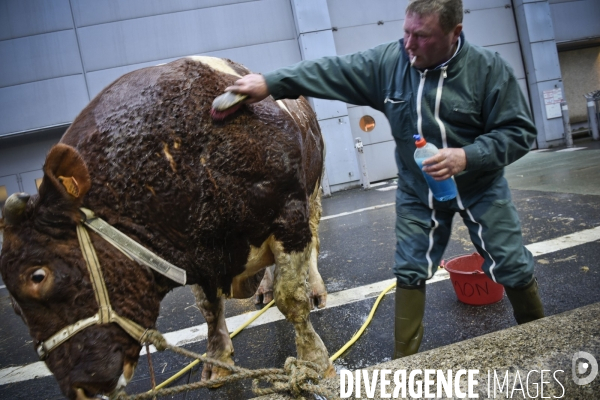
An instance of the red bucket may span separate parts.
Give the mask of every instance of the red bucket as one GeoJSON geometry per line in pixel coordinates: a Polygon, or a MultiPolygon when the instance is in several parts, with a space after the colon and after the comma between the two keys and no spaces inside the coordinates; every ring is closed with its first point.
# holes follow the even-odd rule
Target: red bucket
{"type": "Polygon", "coordinates": [[[484,274],[482,267],[484,259],[477,252],[470,255],[460,256],[447,262],[444,267],[449,273],[454,288],[459,301],[471,305],[485,305],[495,303],[501,300],[504,295],[504,290],[503,286],[493,281],[484,274]]]}

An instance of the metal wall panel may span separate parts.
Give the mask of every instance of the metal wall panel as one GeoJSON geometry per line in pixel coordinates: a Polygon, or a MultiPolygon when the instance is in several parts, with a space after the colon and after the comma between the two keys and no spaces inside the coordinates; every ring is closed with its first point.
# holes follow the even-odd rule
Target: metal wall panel
{"type": "Polygon", "coordinates": [[[146,0],[106,1],[91,0],[72,0],[74,18],[78,27],[93,25],[124,20],[178,12],[248,2],[253,2],[257,0],[253,0],[146,0]]]}
{"type": "Polygon", "coordinates": [[[299,36],[300,49],[303,59],[308,60],[327,56],[336,55],[336,50],[335,43],[332,35],[330,31],[318,31],[314,32],[304,33],[299,36]]]}
{"type": "MultiPolygon", "coordinates": [[[[0,193],[0,217],[2,217],[2,211],[4,203],[6,199],[4,197],[8,198],[11,194],[21,192],[18,182],[17,175],[9,175],[7,176],[0,176],[0,193]]],[[[1,247],[3,238],[1,230],[0,233],[0,249],[1,247]]]]}
{"type": "Polygon", "coordinates": [[[349,107],[348,112],[353,138],[361,137],[364,146],[368,146],[374,144],[393,140],[390,125],[385,115],[381,112],[367,106],[356,106],[354,107],[349,107]],[[371,116],[375,121],[375,128],[369,132],[362,131],[359,124],[361,118],[366,115],[371,116]]]}
{"type": "Polygon", "coordinates": [[[364,147],[365,158],[368,160],[367,171],[370,183],[397,177],[398,171],[395,160],[395,142],[391,142],[384,142],[370,145],[364,147]]]}
{"type": "Polygon", "coordinates": [[[482,46],[489,46],[508,43],[518,42],[518,37],[512,8],[495,8],[493,9],[476,10],[464,15],[463,24],[466,38],[470,43],[482,46]]]}
{"type": "MultiPolygon", "coordinates": [[[[335,55],[336,49],[334,39],[331,31],[320,31],[304,33],[299,36],[300,49],[302,54],[302,59],[315,59],[321,57],[335,55]]],[[[348,115],[346,104],[341,102],[317,99],[311,99],[311,103],[316,114],[319,120],[339,117],[348,115]]]]}
{"type": "MultiPolygon", "coordinates": [[[[331,25],[337,28],[356,26],[374,23],[378,21],[391,21],[404,20],[405,10],[408,4],[408,0],[328,0],[328,5],[331,17],[331,25]]],[[[496,8],[501,8],[510,7],[511,0],[463,0],[463,9],[471,11],[496,8]]],[[[402,31],[398,33],[401,35],[402,31]]]]}
{"type": "MultiPolygon", "coordinates": [[[[485,47],[509,43],[519,43],[512,9],[503,7],[507,0],[497,1],[487,1],[487,7],[500,3],[501,7],[492,9],[482,7],[473,8],[471,12],[464,17],[464,31],[469,42],[485,47]]],[[[334,34],[335,41],[338,54],[346,54],[370,48],[382,43],[401,39],[403,35],[404,15],[402,19],[386,22],[382,25],[376,25],[377,20],[366,22],[362,25],[340,24],[345,28],[339,28],[334,34]]],[[[330,10],[335,9],[331,5],[339,0],[329,0],[330,10]]]]}
{"type": "Polygon", "coordinates": [[[528,87],[527,84],[527,80],[524,78],[520,79],[517,80],[517,81],[526,99],[527,103],[531,110],[531,105],[528,87]]]}
{"type": "MultiPolygon", "coordinates": [[[[7,197],[14,193],[17,193],[21,191],[18,182],[17,175],[9,175],[7,176],[0,176],[0,186],[4,186],[6,190],[7,197]]],[[[1,211],[1,207],[0,207],[0,213],[1,211]]]]}
{"type": "Polygon", "coordinates": [[[341,55],[348,54],[369,49],[383,43],[399,40],[403,35],[403,21],[386,22],[382,25],[372,24],[342,28],[333,33],[337,54],[341,55]]]}
{"type": "Polygon", "coordinates": [[[508,43],[510,44],[505,44],[487,47],[487,49],[492,51],[497,52],[504,58],[513,69],[517,79],[522,79],[526,77],[520,48],[519,43],[508,43]]]}
{"type": "Polygon", "coordinates": [[[12,39],[27,36],[73,28],[73,20],[68,0],[2,0],[0,3],[0,40],[12,39]]]}
{"type": "Polygon", "coordinates": [[[526,18],[528,22],[527,27],[529,38],[531,42],[554,40],[554,32],[550,15],[550,9],[546,3],[533,3],[524,9],[526,18]]]}
{"type": "Polygon", "coordinates": [[[331,29],[331,19],[327,7],[326,0],[291,0],[293,5],[294,15],[298,34],[323,30],[331,29]]]}
{"type": "Polygon", "coordinates": [[[0,135],[16,132],[31,130],[50,126],[71,123],[74,118],[89,101],[83,75],[74,75],[66,77],[52,79],[14,86],[0,88],[0,131],[0,135]]]}
{"type": "MultiPolygon", "coordinates": [[[[267,72],[277,68],[293,64],[301,60],[297,39],[283,41],[268,43],[252,46],[228,49],[200,54],[189,54],[192,55],[206,55],[231,59],[244,65],[254,72],[267,72]]],[[[91,99],[98,94],[102,89],[115,80],[126,73],[142,68],[170,62],[181,57],[176,57],[159,60],[96,71],[87,73],[87,80],[91,99]]]]}
{"type": "Polygon", "coordinates": [[[325,164],[330,186],[343,184],[360,179],[357,161],[354,148],[353,138],[346,132],[349,122],[348,117],[323,120],[319,121],[320,126],[324,136],[327,154],[325,164]],[[335,148],[335,157],[328,156],[335,148]]]}
{"type": "Polygon", "coordinates": [[[10,60],[10,62],[0,62],[0,87],[4,87],[64,76],[82,73],[81,62],[74,30],[73,29],[9,40],[0,41],[0,60],[10,60]]]}
{"type": "Polygon", "coordinates": [[[329,0],[327,2],[331,19],[331,26],[339,28],[363,25],[375,23],[378,21],[392,21],[404,19],[404,12],[409,0],[329,0]]]}
{"type": "Polygon", "coordinates": [[[560,88],[564,92],[564,88],[561,80],[550,80],[552,81],[547,81],[530,84],[529,87],[532,99],[532,107],[534,110],[534,114],[536,117],[536,127],[538,127],[538,142],[543,141],[543,146],[539,146],[542,148],[548,147],[548,142],[562,141],[564,138],[564,130],[561,117],[549,119],[547,117],[543,94],[544,91],[560,88]]]}
{"type": "Polygon", "coordinates": [[[256,45],[236,48],[230,48],[222,50],[205,53],[205,55],[228,58],[245,65],[246,67],[255,72],[266,72],[298,62],[302,59],[300,53],[300,48],[296,39],[292,39],[283,41],[264,43],[256,45]]]}
{"type": "Polygon", "coordinates": [[[259,2],[244,3],[222,7],[217,7],[163,15],[79,28],[79,36],[84,66],[87,72],[120,66],[194,54],[200,54],[225,49],[293,39],[296,35],[294,21],[289,2],[278,0],[267,0],[259,2]]]}
{"type": "Polygon", "coordinates": [[[21,173],[19,174],[21,179],[21,184],[23,192],[29,193],[30,195],[37,194],[38,190],[36,183],[36,179],[43,178],[43,170],[40,169],[38,170],[21,173]]]}
{"type": "Polygon", "coordinates": [[[583,0],[573,2],[550,4],[550,7],[556,42],[561,42],[588,39],[586,38],[600,37],[600,0],[583,0]]]}
{"type": "Polygon", "coordinates": [[[510,7],[511,5],[511,0],[463,0],[463,9],[471,11],[475,10],[495,8],[510,7]]]}
{"type": "Polygon", "coordinates": [[[531,49],[537,81],[544,81],[556,79],[561,79],[561,74],[556,45],[555,41],[545,41],[543,42],[539,42],[531,43],[531,49]]]}
{"type": "MultiPolygon", "coordinates": [[[[26,137],[22,137],[18,140],[10,139],[2,139],[0,142],[0,176],[15,175],[22,173],[25,171],[39,170],[43,167],[47,154],[51,147],[57,143],[59,139],[56,135],[52,135],[48,138],[40,137],[36,140],[32,140],[26,137]]],[[[35,191],[29,193],[36,193],[35,191]]]]}
{"type": "MultiPolygon", "coordinates": [[[[534,13],[528,10],[540,10],[540,7],[550,7],[546,1],[533,2],[525,0],[513,0],[515,18],[517,23],[527,80],[534,120],[538,132],[537,143],[537,148],[547,148],[553,140],[561,140],[563,128],[560,118],[547,119],[544,103],[543,91],[563,86],[560,80],[560,69],[556,68],[558,61],[556,50],[556,44],[554,40],[533,41],[530,35],[530,23],[548,32],[535,32],[535,38],[546,38],[552,36],[551,23],[542,23],[538,20],[528,21],[534,13]],[[557,58],[552,60],[552,56],[557,58]]],[[[540,12],[539,16],[544,16],[549,19],[549,12],[540,12]]]]}

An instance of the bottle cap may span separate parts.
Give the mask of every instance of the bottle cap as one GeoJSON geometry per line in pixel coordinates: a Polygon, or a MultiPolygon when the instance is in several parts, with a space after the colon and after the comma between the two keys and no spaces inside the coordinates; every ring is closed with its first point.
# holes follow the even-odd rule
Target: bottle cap
{"type": "Polygon", "coordinates": [[[419,148],[423,147],[427,144],[426,140],[419,135],[417,134],[418,135],[413,135],[413,137],[415,140],[415,144],[417,148],[419,148]]]}

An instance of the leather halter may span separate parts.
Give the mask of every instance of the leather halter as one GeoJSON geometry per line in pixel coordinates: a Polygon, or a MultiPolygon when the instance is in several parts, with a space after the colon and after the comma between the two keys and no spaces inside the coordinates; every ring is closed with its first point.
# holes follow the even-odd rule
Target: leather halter
{"type": "Polygon", "coordinates": [[[100,324],[116,323],[133,338],[141,344],[145,343],[146,334],[148,330],[127,318],[119,316],[112,308],[98,259],[87,231],[84,224],[97,231],[108,226],[105,233],[100,235],[128,256],[145,265],[149,264],[148,257],[154,264],[149,266],[179,283],[185,284],[185,271],[174,266],[147,250],[100,219],[94,217],[93,211],[82,209],[86,217],[77,227],[77,235],[82,252],[90,277],[95,296],[99,307],[98,312],[91,317],[83,319],[62,329],[38,345],[37,352],[41,360],[45,360],[50,352],[82,330],[93,325],[100,324]],[[116,243],[114,231],[127,239],[120,238],[120,243],[116,243]],[[156,265],[157,260],[163,263],[158,268],[156,265]],[[98,219],[103,225],[98,229],[98,219]],[[180,279],[175,279],[172,272],[176,273],[175,277],[180,279]],[[144,249],[141,252],[138,247],[144,249]]]}

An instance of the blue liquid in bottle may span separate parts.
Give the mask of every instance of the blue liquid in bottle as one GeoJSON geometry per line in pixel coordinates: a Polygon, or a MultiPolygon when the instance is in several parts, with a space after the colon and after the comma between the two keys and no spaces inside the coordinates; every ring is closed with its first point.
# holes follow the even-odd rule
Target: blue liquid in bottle
{"type": "MultiPolygon", "coordinates": [[[[437,181],[423,170],[422,172],[431,190],[433,195],[436,200],[441,201],[447,201],[455,198],[457,193],[456,186],[455,182],[450,178],[446,179],[442,181],[437,181]]],[[[420,169],[424,168],[422,163],[425,159],[415,159],[420,169]]]]}
{"type": "Polygon", "coordinates": [[[457,190],[456,185],[453,179],[449,178],[442,181],[438,181],[422,170],[424,161],[429,158],[436,155],[439,151],[435,145],[426,142],[426,140],[419,135],[414,135],[416,148],[414,156],[415,161],[421,170],[435,199],[439,201],[447,201],[453,199],[457,196],[457,190]]]}

